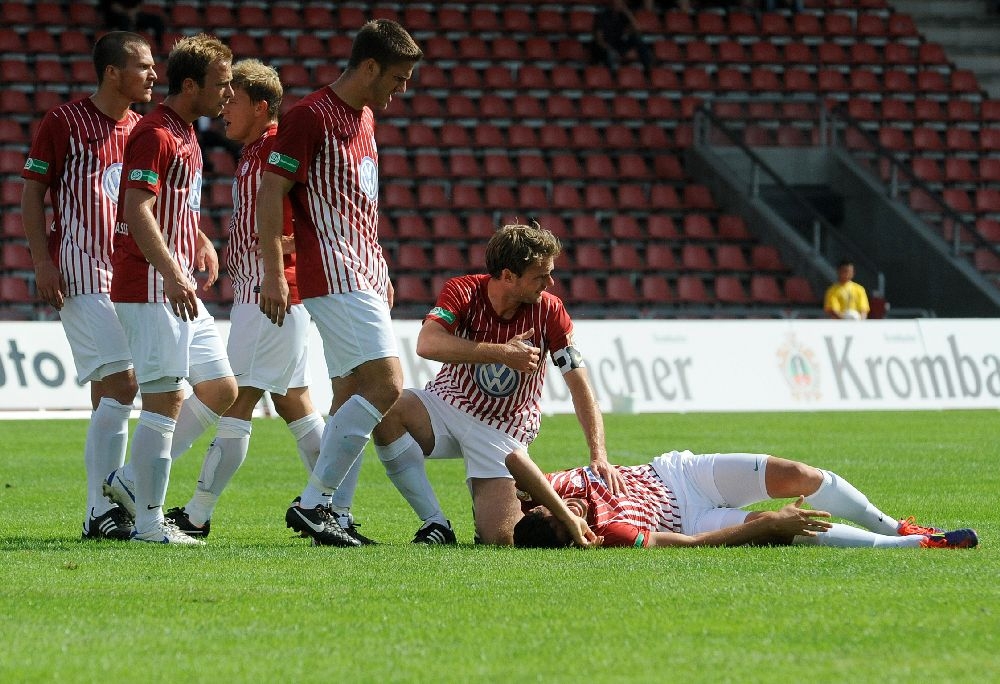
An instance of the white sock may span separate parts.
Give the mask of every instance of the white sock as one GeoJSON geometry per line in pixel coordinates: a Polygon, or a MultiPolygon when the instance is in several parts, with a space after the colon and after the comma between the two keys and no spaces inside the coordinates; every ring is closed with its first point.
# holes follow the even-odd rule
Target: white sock
{"type": "Polygon", "coordinates": [[[221,417],[200,401],[196,395],[192,393],[183,402],[177,421],[171,454],[171,458],[178,458],[188,451],[195,441],[207,430],[219,421],[221,417]]]}
{"type": "Polygon", "coordinates": [[[408,432],[389,445],[375,445],[376,451],[385,468],[388,477],[424,523],[437,522],[444,525],[447,521],[426,473],[424,455],[420,446],[408,432]]]}
{"type": "Polygon", "coordinates": [[[834,516],[849,520],[873,532],[885,535],[895,535],[899,522],[882,512],[868,501],[866,496],[849,483],[830,471],[822,470],[823,482],[816,492],[806,497],[805,501],[815,508],[829,512],[834,516]]]}
{"type": "Polygon", "coordinates": [[[245,459],[249,444],[251,432],[251,422],[231,417],[224,417],[219,420],[216,436],[206,454],[194,495],[185,507],[185,512],[194,525],[201,526],[210,519],[219,497],[245,459]]]}
{"type": "Polygon", "coordinates": [[[170,451],[173,434],[176,423],[171,418],[147,411],[142,411],[133,437],[130,464],[134,470],[136,514],[135,528],[138,535],[157,533],[163,522],[163,506],[168,485],[171,462],[170,451]]]}
{"type": "Polygon", "coordinates": [[[109,474],[124,464],[125,460],[128,432],[128,422],[132,406],[124,406],[111,397],[103,397],[92,414],[85,445],[85,466],[87,481],[87,508],[86,525],[91,517],[98,517],[115,505],[103,496],[102,486],[109,474]]]}
{"type": "Polygon", "coordinates": [[[381,420],[383,416],[374,406],[360,395],[352,395],[328,420],[324,431],[319,458],[310,478],[310,485],[303,491],[301,505],[306,508],[312,508],[324,502],[316,495],[328,492],[332,493],[342,482],[370,439],[372,430],[381,420]]]}
{"type": "Polygon", "coordinates": [[[794,536],[793,545],[812,545],[843,548],[854,547],[888,548],[893,547],[919,547],[923,539],[922,535],[916,535],[905,537],[890,535],[885,535],[843,524],[834,523],[832,528],[813,537],[803,536],[794,536]]]}
{"type": "Polygon", "coordinates": [[[353,503],[364,459],[363,451],[356,460],[339,487],[333,493],[329,504],[334,512],[341,516],[348,516],[353,503]]]}
{"type": "Polygon", "coordinates": [[[287,424],[295,439],[299,455],[308,473],[312,473],[319,456],[321,442],[325,424],[321,415],[314,413],[287,424]]]}

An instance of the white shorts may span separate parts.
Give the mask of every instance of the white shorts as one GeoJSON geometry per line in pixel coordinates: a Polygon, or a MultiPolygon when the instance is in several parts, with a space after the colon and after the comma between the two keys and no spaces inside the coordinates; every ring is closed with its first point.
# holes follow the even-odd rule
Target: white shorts
{"type": "Polygon", "coordinates": [[[374,291],[364,290],[304,299],[303,304],[317,326],[323,342],[325,358],[330,378],[345,377],[364,362],[399,356],[388,304],[374,291]]]}
{"type": "Polygon", "coordinates": [[[430,417],[435,443],[433,451],[427,458],[464,458],[467,478],[512,478],[505,464],[506,455],[517,449],[527,450],[527,445],[488,425],[469,414],[451,405],[430,391],[410,389],[424,404],[430,417]]]}
{"type": "Polygon", "coordinates": [[[78,376],[78,382],[83,383],[102,379],[111,374],[127,370],[132,367],[132,360],[127,338],[107,292],[66,297],[59,313],[65,333],[71,348],[78,376]]]}
{"type": "Polygon", "coordinates": [[[221,336],[215,324],[214,318],[209,314],[203,303],[198,300],[198,317],[192,321],[183,321],[171,311],[168,303],[115,303],[115,308],[131,349],[137,381],[141,384],[165,378],[189,378],[192,367],[221,361],[228,370],[228,362],[221,336]]]}
{"type": "Polygon", "coordinates": [[[672,451],[653,459],[652,466],[657,474],[675,495],[680,509],[681,530],[685,534],[692,535],[744,523],[747,513],[742,507],[771,498],[766,494],[765,475],[768,456],[764,454],[734,453],[728,454],[694,454],[687,450],[682,452],[672,451]]]}
{"type": "Polygon", "coordinates": [[[234,304],[230,315],[231,324],[227,350],[230,363],[239,387],[251,387],[282,395],[290,388],[306,387],[309,383],[308,367],[308,338],[310,318],[303,305],[294,305],[286,316],[282,326],[275,326],[261,311],[257,304],[234,304]]]}

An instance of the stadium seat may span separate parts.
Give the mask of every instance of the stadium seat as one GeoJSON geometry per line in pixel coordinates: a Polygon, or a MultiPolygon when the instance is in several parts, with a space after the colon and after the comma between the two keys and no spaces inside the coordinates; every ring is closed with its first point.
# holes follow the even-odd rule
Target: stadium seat
{"type": "Polygon", "coordinates": [[[676,301],[685,304],[707,305],[710,301],[703,281],[700,276],[688,275],[680,275],[677,280],[676,301]]]}
{"type": "Polygon", "coordinates": [[[639,298],[634,285],[630,276],[622,274],[612,274],[607,279],[605,283],[605,298],[608,302],[620,304],[626,304],[638,302],[639,298]]]}
{"type": "Polygon", "coordinates": [[[671,216],[657,213],[647,217],[646,224],[647,233],[651,239],[664,240],[675,240],[680,238],[680,234],[671,216]]]}
{"type": "Polygon", "coordinates": [[[574,240],[586,239],[601,240],[605,240],[606,236],[597,218],[592,214],[577,214],[572,217],[572,227],[570,233],[574,240]]]}
{"type": "Polygon", "coordinates": [[[943,178],[942,170],[936,159],[921,157],[916,157],[911,160],[911,167],[913,172],[916,177],[925,182],[933,184],[940,184],[943,178]]]}
{"type": "Polygon", "coordinates": [[[640,287],[640,296],[642,300],[651,303],[667,303],[673,301],[673,295],[669,284],[667,280],[664,276],[651,274],[642,276],[640,287]]]}
{"type": "Polygon", "coordinates": [[[717,225],[718,234],[721,239],[732,241],[739,241],[744,242],[753,240],[753,236],[748,231],[745,222],[741,216],[730,214],[723,214],[718,218],[717,225]]]}
{"type": "Polygon", "coordinates": [[[680,267],[673,250],[669,244],[660,242],[651,242],[646,245],[645,260],[646,265],[645,270],[662,272],[667,271],[677,271],[680,267]]]}
{"type": "Polygon", "coordinates": [[[779,304],[784,303],[785,299],[784,295],[775,277],[771,275],[757,274],[753,274],[750,280],[750,297],[753,302],[763,304],[779,304]]]}
{"type": "Polygon", "coordinates": [[[573,211],[583,209],[583,202],[578,188],[572,185],[562,184],[555,184],[552,190],[552,207],[556,209],[573,211]]]}
{"type": "Polygon", "coordinates": [[[612,245],[610,250],[609,259],[610,267],[614,270],[633,272],[644,270],[646,265],[637,248],[634,244],[628,243],[618,243],[612,245]]]}
{"type": "Polygon", "coordinates": [[[431,237],[431,231],[426,221],[423,216],[416,214],[404,214],[397,217],[394,233],[397,238],[411,240],[429,240],[431,237]]]}
{"type": "Polygon", "coordinates": [[[573,180],[585,178],[583,168],[575,155],[570,153],[557,153],[552,156],[550,160],[552,177],[558,179],[573,180]]]}
{"type": "Polygon", "coordinates": [[[637,241],[646,239],[646,233],[642,230],[636,217],[626,214],[616,213],[611,218],[611,237],[616,240],[635,240],[637,241]]]}
{"type": "Polygon", "coordinates": [[[975,211],[982,213],[996,214],[1000,212],[1000,190],[993,188],[981,188],[975,191],[975,211]]]}
{"type": "Polygon", "coordinates": [[[594,211],[612,211],[618,209],[618,202],[611,187],[604,185],[587,184],[583,189],[584,199],[584,207],[589,210],[594,211]]]}
{"type": "Polygon", "coordinates": [[[715,271],[716,265],[708,251],[704,245],[688,244],[684,244],[681,250],[681,257],[680,264],[682,269],[689,271],[715,271]]]}
{"type": "MultiPolygon", "coordinates": [[[[993,157],[981,157],[978,161],[978,177],[980,181],[992,183],[1000,183],[1000,159],[993,157]]],[[[969,163],[967,159],[955,159],[956,162],[962,162],[969,163]]],[[[965,182],[966,178],[960,178],[956,181],[965,182]]],[[[951,159],[946,159],[946,170],[948,162],[951,159]]]]}
{"type": "Polygon", "coordinates": [[[750,267],[745,255],[741,247],[737,245],[725,244],[721,244],[716,248],[715,259],[717,268],[721,270],[732,271],[747,271],[750,267]]]}
{"type": "Polygon", "coordinates": [[[28,283],[26,279],[18,276],[6,275],[0,275],[0,302],[23,304],[33,304],[36,298],[31,294],[28,283]]]}
{"type": "Polygon", "coordinates": [[[973,254],[973,262],[977,270],[989,273],[1000,273],[1000,254],[989,248],[977,248],[973,254]]]}
{"type": "Polygon", "coordinates": [[[716,300],[725,304],[746,304],[748,300],[746,292],[738,276],[725,274],[716,276],[714,284],[715,296],[716,300]]]}
{"type": "Polygon", "coordinates": [[[571,277],[570,282],[569,300],[574,303],[600,303],[604,301],[604,296],[595,278],[589,275],[577,274],[571,277]]]}
{"type": "Polygon", "coordinates": [[[791,276],[785,279],[784,286],[785,298],[791,302],[797,304],[820,305],[816,297],[808,280],[801,276],[791,276]]]}
{"type": "Polygon", "coordinates": [[[34,270],[33,263],[29,249],[25,243],[8,241],[0,245],[0,268],[5,270],[30,271],[34,270]]]}
{"type": "Polygon", "coordinates": [[[395,277],[395,299],[397,303],[433,303],[435,293],[432,293],[424,276],[416,274],[403,273],[395,277]]]}
{"type": "Polygon", "coordinates": [[[778,250],[774,245],[756,245],[751,248],[751,266],[753,270],[758,271],[776,272],[786,270],[778,250]]]}

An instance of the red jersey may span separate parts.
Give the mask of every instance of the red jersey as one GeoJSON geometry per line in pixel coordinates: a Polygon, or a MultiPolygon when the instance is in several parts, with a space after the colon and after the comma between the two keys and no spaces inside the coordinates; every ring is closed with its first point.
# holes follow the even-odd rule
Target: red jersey
{"type": "Polygon", "coordinates": [[[53,225],[48,237],[49,253],[65,279],[67,296],[108,292],[111,285],[111,255],[120,176],[125,145],[129,134],[141,117],[130,109],[121,121],[116,121],[102,113],[87,96],[54,108],[42,119],[22,172],[21,177],[48,185],[53,209],[53,225]]]}
{"type": "MultiPolygon", "coordinates": [[[[271,150],[278,124],[273,124],[267,128],[257,140],[244,146],[233,182],[233,212],[229,226],[229,240],[227,252],[227,270],[232,280],[234,292],[234,304],[259,304],[259,287],[264,270],[259,251],[259,239],[256,224],[256,197],[259,189],[264,163],[271,150]]],[[[295,275],[295,254],[284,255],[284,270],[293,304],[300,303],[295,275]]],[[[293,224],[290,203],[287,196],[284,200],[284,235],[293,235],[293,224]]]]}
{"type": "Polygon", "coordinates": [[[344,103],[328,86],[302,99],[284,115],[264,169],[296,182],[289,194],[294,217],[299,292],[302,298],[369,289],[387,297],[388,268],[378,241],[378,159],[374,133],[374,115],[369,107],[357,110],[344,103]]]}
{"type": "MultiPolygon", "coordinates": [[[[613,495],[605,483],[587,466],[545,475],[561,498],[578,498],[588,502],[587,522],[596,534],[604,537],[603,546],[648,546],[651,532],[658,531],[680,532],[680,511],[676,498],[657,474],[651,464],[615,467],[625,481],[626,493],[620,497],[613,495]]],[[[537,505],[529,500],[522,500],[522,508],[526,512],[537,505]]]]}
{"type": "MultiPolygon", "coordinates": [[[[573,324],[560,299],[545,291],[537,304],[523,304],[511,320],[502,319],[493,308],[487,293],[488,274],[457,276],[447,281],[438,297],[436,307],[429,312],[425,319],[434,321],[456,336],[479,342],[504,344],[515,336],[532,329],[534,333],[529,343],[540,348],[543,357],[570,346],[573,324]]],[[[449,403],[527,445],[535,439],[540,426],[540,401],[547,363],[542,363],[532,372],[519,372],[501,364],[445,364],[426,388],[449,403]]]]}
{"type": "MultiPolygon", "coordinates": [[[[130,188],[144,189],[157,195],[153,212],[169,251],[194,284],[194,263],[198,238],[202,180],[202,154],[192,125],[184,121],[168,106],[161,104],[142,118],[133,130],[126,145],[121,180],[120,197],[130,188]]],[[[146,259],[130,233],[123,210],[120,206],[115,227],[111,300],[117,302],[164,302],[162,277],[146,259]]]]}

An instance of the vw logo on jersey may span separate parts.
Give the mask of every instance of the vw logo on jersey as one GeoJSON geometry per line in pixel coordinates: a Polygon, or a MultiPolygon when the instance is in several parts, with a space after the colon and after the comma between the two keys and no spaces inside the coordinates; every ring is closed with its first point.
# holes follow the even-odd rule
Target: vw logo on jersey
{"type": "Polygon", "coordinates": [[[502,364],[494,363],[490,364],[480,364],[476,366],[474,374],[474,381],[481,391],[492,397],[498,398],[509,397],[517,390],[520,380],[520,376],[518,372],[502,364]]]}
{"type": "Polygon", "coordinates": [[[121,175],[123,164],[119,163],[114,163],[107,167],[103,173],[101,183],[103,192],[113,203],[117,204],[121,175]]]}
{"type": "Polygon", "coordinates": [[[362,190],[371,202],[376,202],[378,194],[378,172],[377,165],[371,157],[365,156],[361,161],[359,165],[359,183],[362,190]]]}
{"type": "Polygon", "coordinates": [[[199,169],[196,174],[191,185],[189,199],[188,203],[191,210],[196,212],[200,211],[203,178],[202,177],[202,173],[199,169]]]}

